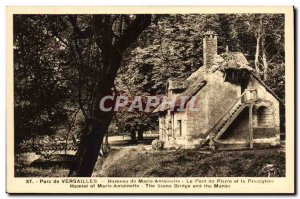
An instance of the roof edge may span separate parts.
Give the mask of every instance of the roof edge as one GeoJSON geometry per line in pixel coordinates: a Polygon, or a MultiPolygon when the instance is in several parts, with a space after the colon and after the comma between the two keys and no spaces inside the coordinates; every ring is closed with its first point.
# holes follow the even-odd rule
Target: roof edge
{"type": "Polygon", "coordinates": [[[252,70],[251,73],[253,76],[254,77],[265,87],[267,91],[271,93],[281,104],[285,106],[284,102],[274,93],[272,89],[271,89],[257,76],[252,70]]]}

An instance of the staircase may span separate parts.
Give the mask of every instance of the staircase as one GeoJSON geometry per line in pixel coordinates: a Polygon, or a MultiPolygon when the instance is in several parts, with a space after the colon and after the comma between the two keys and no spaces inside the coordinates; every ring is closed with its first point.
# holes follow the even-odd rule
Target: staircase
{"type": "Polygon", "coordinates": [[[254,102],[256,98],[256,90],[252,89],[247,89],[223,115],[220,118],[213,126],[212,128],[208,130],[204,136],[205,138],[201,145],[202,146],[208,143],[209,141],[218,143],[218,140],[233,122],[240,114],[244,109],[252,105],[254,102]]]}
{"type": "Polygon", "coordinates": [[[238,104],[238,106],[227,114],[227,116],[223,118],[221,124],[217,126],[219,126],[219,128],[214,128],[217,130],[211,134],[215,135],[214,138],[215,140],[219,139],[230,125],[245,108],[249,106],[249,104],[241,103],[242,104],[238,104]]]}

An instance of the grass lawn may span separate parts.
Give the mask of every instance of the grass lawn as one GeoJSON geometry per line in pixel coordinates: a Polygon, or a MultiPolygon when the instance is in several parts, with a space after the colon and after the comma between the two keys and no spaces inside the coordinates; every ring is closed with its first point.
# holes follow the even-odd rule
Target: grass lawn
{"type": "MultiPolygon", "coordinates": [[[[128,148],[114,149],[107,158],[99,158],[96,164],[93,177],[152,177],[184,177],[188,176],[199,177],[249,177],[264,176],[267,174],[261,172],[263,167],[268,164],[272,164],[276,171],[275,176],[280,177],[285,176],[285,153],[279,148],[238,151],[217,151],[210,154],[206,154],[196,149],[172,151],[154,151],[146,149],[142,146],[128,148]]],[[[58,176],[62,177],[66,177],[68,173],[68,169],[59,167],[39,168],[20,165],[16,167],[16,176],[24,176],[54,177],[58,176]]]]}

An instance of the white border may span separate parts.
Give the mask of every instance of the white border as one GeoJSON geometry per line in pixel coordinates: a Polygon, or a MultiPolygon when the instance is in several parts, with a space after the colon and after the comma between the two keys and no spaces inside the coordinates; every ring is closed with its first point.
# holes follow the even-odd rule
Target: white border
{"type": "MultiPolygon", "coordinates": [[[[0,193],[1,198],[8,198],[8,196],[5,192],[5,135],[5,92],[6,86],[5,82],[6,66],[6,54],[5,56],[6,48],[6,28],[5,6],[12,5],[20,6],[23,5],[30,6],[34,5],[57,6],[69,5],[73,6],[80,5],[90,6],[97,5],[122,5],[126,6],[135,5],[192,5],[205,5],[209,6],[220,5],[227,5],[225,6],[234,5],[256,5],[254,6],[263,5],[270,5],[274,6],[281,5],[293,5],[298,9],[300,6],[300,1],[292,0],[275,0],[271,1],[263,0],[253,0],[249,1],[231,0],[224,1],[220,0],[201,1],[191,0],[171,0],[173,1],[165,0],[154,0],[150,1],[132,0],[112,0],[108,1],[90,0],[79,1],[73,0],[54,0],[48,1],[26,0],[2,0],[0,3],[0,32],[2,33],[0,37],[0,50],[1,54],[0,65],[0,89],[1,93],[0,98],[0,125],[1,133],[0,144],[2,153],[1,155],[0,174],[2,177],[0,181],[1,192],[0,193]]],[[[299,20],[295,19],[296,27],[300,26],[299,25],[299,20]]],[[[295,51],[297,53],[296,57],[299,57],[300,55],[299,51],[295,51]]],[[[296,137],[298,138],[297,142],[299,143],[300,137],[297,131],[298,136],[296,137]]],[[[63,196],[51,196],[58,198],[63,198],[63,196]]],[[[200,196],[203,198],[210,198],[212,197],[206,196],[200,196]]],[[[299,92],[299,86],[297,83],[297,92],[299,92]]],[[[162,198],[162,196],[152,196],[158,198],[162,198]]],[[[267,198],[265,196],[261,196],[257,198],[267,198]]],[[[87,196],[81,196],[77,198],[84,198],[87,196]]],[[[298,77],[300,73],[298,69],[297,73],[298,77]]],[[[298,48],[299,39],[296,45],[298,48]]],[[[299,192],[299,182],[297,189],[299,192]]],[[[100,196],[106,198],[110,196],[100,196]]],[[[20,198],[25,198],[26,196],[19,197],[20,198]]],[[[275,196],[266,196],[268,197],[277,197],[275,196]]],[[[300,120],[298,117],[297,124],[300,120]]],[[[225,196],[230,198],[233,196],[225,196]]],[[[297,159],[299,159],[299,152],[298,155],[297,159]]],[[[34,197],[33,195],[28,197],[34,197]]],[[[250,196],[244,196],[248,198],[250,196]]],[[[212,196],[215,197],[220,197],[218,196],[212,196]]]]}

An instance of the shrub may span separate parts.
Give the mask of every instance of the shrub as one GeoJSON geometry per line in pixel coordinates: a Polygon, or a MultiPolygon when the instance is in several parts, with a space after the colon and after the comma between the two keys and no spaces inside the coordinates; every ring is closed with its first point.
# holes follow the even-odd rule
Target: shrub
{"type": "Polygon", "coordinates": [[[163,150],[164,148],[164,141],[162,141],[160,140],[156,139],[152,141],[152,149],[155,150],[163,150]]]}

